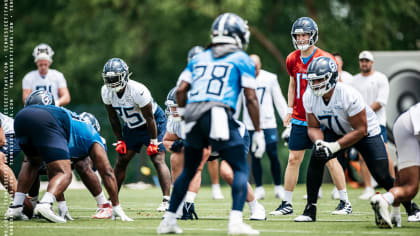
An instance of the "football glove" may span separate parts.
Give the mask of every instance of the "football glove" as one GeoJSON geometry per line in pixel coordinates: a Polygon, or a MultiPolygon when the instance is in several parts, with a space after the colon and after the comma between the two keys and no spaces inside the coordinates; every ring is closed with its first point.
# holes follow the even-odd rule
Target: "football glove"
{"type": "Polygon", "coordinates": [[[120,217],[122,221],[133,221],[133,219],[129,218],[125,213],[120,205],[116,205],[118,206],[113,206],[112,209],[112,219],[115,220],[116,220],[117,217],[120,217]]]}
{"type": "Polygon", "coordinates": [[[265,143],[264,134],[262,130],[258,131],[255,131],[252,137],[252,144],[251,151],[254,152],[255,157],[258,158],[262,158],[265,151],[265,143]]]}
{"type": "Polygon", "coordinates": [[[75,220],[70,216],[69,211],[67,205],[60,205],[59,207],[57,203],[57,207],[59,216],[60,216],[65,219],[72,221],[75,220]]]}
{"type": "Polygon", "coordinates": [[[147,149],[147,154],[150,156],[156,155],[159,151],[159,145],[160,143],[156,140],[158,139],[152,139],[151,138],[150,143],[147,149]]]}
{"type": "Polygon", "coordinates": [[[127,153],[127,149],[126,144],[123,140],[119,140],[116,144],[114,144],[116,147],[115,151],[116,149],[117,153],[121,154],[125,154],[127,153]]]}
{"type": "Polygon", "coordinates": [[[180,140],[173,141],[175,142],[171,145],[170,150],[174,152],[181,152],[182,149],[184,145],[184,143],[182,139],[178,139],[180,140]]]}
{"type": "Polygon", "coordinates": [[[320,140],[316,140],[315,143],[315,148],[314,157],[320,159],[324,160],[328,160],[332,158],[334,153],[338,152],[341,148],[339,143],[337,142],[327,142],[320,140]]]}
{"type": "Polygon", "coordinates": [[[284,145],[287,146],[288,146],[288,144],[291,132],[291,127],[290,125],[286,127],[282,133],[282,135],[281,136],[284,141],[284,145]]]}

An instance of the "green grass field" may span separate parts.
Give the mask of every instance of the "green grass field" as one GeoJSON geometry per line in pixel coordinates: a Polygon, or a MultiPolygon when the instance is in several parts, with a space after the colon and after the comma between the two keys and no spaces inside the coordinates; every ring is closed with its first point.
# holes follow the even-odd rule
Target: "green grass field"
{"type": "MultiPolygon", "coordinates": [[[[5,234],[8,230],[7,225],[12,225],[14,235],[29,235],[33,236],[40,235],[44,236],[55,235],[121,235],[125,236],[134,235],[156,235],[156,229],[164,213],[159,213],[155,210],[161,200],[161,190],[155,187],[144,190],[136,190],[122,189],[120,196],[121,203],[128,216],[134,218],[135,222],[126,222],[106,220],[94,220],[89,217],[95,213],[96,202],[86,190],[67,190],[66,196],[70,211],[75,221],[64,224],[55,224],[39,219],[23,222],[16,221],[12,223],[5,221],[1,223],[1,233],[5,234]]],[[[278,216],[268,216],[267,221],[245,221],[260,231],[262,235],[309,235],[313,236],[338,235],[420,235],[420,223],[408,223],[406,213],[402,208],[403,227],[398,229],[380,229],[375,226],[373,212],[368,201],[363,201],[356,198],[362,193],[361,189],[349,189],[349,194],[353,207],[353,214],[346,216],[332,216],[330,213],[339,202],[330,198],[331,185],[323,185],[323,198],[318,201],[317,222],[311,223],[298,223],[292,222],[295,216],[302,213],[306,201],[301,198],[306,191],[304,185],[298,185],[294,195],[294,204],[295,212],[293,216],[282,217],[278,216]]],[[[223,192],[226,200],[211,200],[211,188],[204,186],[196,197],[196,210],[200,219],[196,221],[178,221],[184,231],[184,235],[226,235],[229,211],[231,206],[230,187],[223,187],[223,192]]],[[[274,198],[272,186],[266,186],[266,200],[259,201],[265,206],[267,214],[278,206],[279,200],[274,198]]],[[[0,213],[4,214],[7,208],[7,200],[4,192],[0,192],[0,213]]],[[[244,212],[245,219],[249,218],[249,208],[245,205],[244,212]]],[[[418,196],[415,202],[420,203],[418,196]]]]}

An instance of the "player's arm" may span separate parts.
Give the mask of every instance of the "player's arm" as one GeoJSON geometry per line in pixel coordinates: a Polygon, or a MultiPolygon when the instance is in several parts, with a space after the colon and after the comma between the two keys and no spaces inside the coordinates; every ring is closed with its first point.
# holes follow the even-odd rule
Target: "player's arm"
{"type": "Polygon", "coordinates": [[[277,111],[282,120],[283,120],[286,118],[288,105],[281,91],[280,86],[277,80],[277,78],[276,77],[273,81],[272,86],[272,90],[271,88],[272,93],[272,97],[277,111]]]}
{"type": "Polygon", "coordinates": [[[338,140],[337,140],[340,145],[341,149],[346,148],[351,146],[356,143],[364,137],[368,135],[367,128],[367,124],[366,109],[363,109],[361,112],[351,117],[349,117],[349,121],[351,125],[354,130],[348,133],[338,140]]]}
{"type": "Polygon", "coordinates": [[[149,133],[150,139],[157,139],[157,128],[156,123],[154,118],[153,109],[152,103],[150,102],[145,106],[141,108],[141,110],[142,114],[145,119],[147,127],[149,133]]]}
{"type": "Polygon", "coordinates": [[[389,86],[387,78],[380,78],[378,89],[378,95],[376,101],[371,104],[370,106],[372,109],[372,110],[376,112],[384,106],[386,105],[389,95],[389,86]]]}
{"type": "Polygon", "coordinates": [[[22,96],[23,104],[25,104],[26,98],[31,94],[32,90],[30,89],[23,89],[22,92],[22,96]]]}
{"type": "MultiPolygon", "coordinates": [[[[190,88],[190,84],[188,82],[184,81],[183,80],[177,89],[176,92],[176,100],[179,108],[178,108],[178,112],[180,111],[179,107],[180,108],[184,108],[186,104],[187,98],[187,92],[188,92],[190,88]]],[[[181,109],[181,113],[182,113],[182,109],[181,109]]],[[[182,115],[184,115],[183,114],[179,114],[182,115]]]]}
{"type": "Polygon", "coordinates": [[[182,151],[183,143],[183,142],[176,134],[172,133],[166,132],[164,137],[163,139],[163,143],[166,149],[167,150],[171,152],[178,152],[182,151]],[[173,150],[174,149],[176,150],[173,150]]]}
{"type": "Polygon", "coordinates": [[[121,124],[118,115],[112,106],[113,105],[105,105],[108,116],[114,135],[115,136],[117,140],[122,140],[122,133],[121,124]]]}
{"type": "Polygon", "coordinates": [[[320,127],[320,123],[319,122],[313,113],[306,113],[306,117],[308,126],[307,125],[308,131],[308,135],[314,144],[316,141],[317,140],[324,140],[324,135],[320,127]]]}
{"type": "Polygon", "coordinates": [[[6,139],[4,131],[2,127],[1,126],[1,121],[0,123],[0,147],[4,146],[5,144],[6,146],[6,139]]]}
{"type": "Polygon", "coordinates": [[[64,106],[70,103],[70,99],[71,100],[69,91],[67,87],[63,88],[59,88],[58,91],[59,98],[57,102],[56,100],[56,105],[59,106],[64,106]]]}
{"type": "Polygon", "coordinates": [[[283,119],[284,126],[288,126],[290,123],[292,116],[293,112],[294,98],[294,94],[296,87],[295,80],[294,82],[294,77],[290,76],[289,75],[289,79],[288,96],[288,103],[287,101],[288,106],[287,110],[287,114],[284,120],[283,119]]]}
{"type": "Polygon", "coordinates": [[[260,117],[258,99],[254,89],[252,88],[248,88],[244,87],[243,90],[245,96],[247,109],[256,132],[261,130],[260,125],[260,117]]]}

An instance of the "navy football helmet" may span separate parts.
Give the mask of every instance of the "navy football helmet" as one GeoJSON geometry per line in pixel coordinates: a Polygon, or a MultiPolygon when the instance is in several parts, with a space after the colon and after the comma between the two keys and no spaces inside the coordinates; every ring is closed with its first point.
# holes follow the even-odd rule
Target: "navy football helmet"
{"type": "Polygon", "coordinates": [[[307,71],[307,76],[309,83],[309,85],[313,92],[317,96],[322,96],[327,93],[336,86],[338,79],[338,73],[337,66],[336,62],[332,59],[328,57],[316,57],[309,65],[307,71]],[[320,82],[315,84],[314,85],[314,81],[320,82]]]}
{"type": "Polygon", "coordinates": [[[213,23],[211,30],[211,35],[212,43],[216,44],[219,43],[224,43],[235,44],[242,49],[246,49],[249,42],[250,32],[249,33],[247,22],[237,15],[232,13],[224,13],[216,18],[213,23]]]}
{"type": "Polygon", "coordinates": [[[301,17],[295,21],[292,27],[291,34],[293,42],[295,49],[305,50],[309,48],[309,46],[315,45],[318,39],[318,27],[314,20],[308,17],[301,17]],[[305,34],[303,33],[307,33],[310,35],[309,42],[308,44],[303,45],[299,45],[296,36],[298,34],[305,34]]]}
{"type": "Polygon", "coordinates": [[[199,53],[204,51],[204,48],[200,46],[195,46],[189,50],[188,55],[188,64],[192,58],[199,53]]]}
{"type": "Polygon", "coordinates": [[[126,85],[131,74],[127,65],[122,59],[118,58],[113,58],[108,60],[104,66],[102,75],[105,85],[109,88],[116,92],[118,92],[122,90],[126,85]]]}
{"type": "Polygon", "coordinates": [[[176,108],[178,107],[175,96],[177,87],[175,87],[171,89],[167,96],[167,98],[165,102],[166,107],[165,112],[168,117],[170,116],[177,115],[178,115],[176,108]]]}
{"type": "Polygon", "coordinates": [[[53,96],[50,92],[42,90],[35,90],[26,98],[24,106],[35,105],[55,105],[55,101],[53,96]]]}
{"type": "Polygon", "coordinates": [[[84,122],[92,125],[99,134],[100,131],[100,125],[98,121],[94,115],[93,114],[86,112],[84,112],[79,115],[84,122]]]}

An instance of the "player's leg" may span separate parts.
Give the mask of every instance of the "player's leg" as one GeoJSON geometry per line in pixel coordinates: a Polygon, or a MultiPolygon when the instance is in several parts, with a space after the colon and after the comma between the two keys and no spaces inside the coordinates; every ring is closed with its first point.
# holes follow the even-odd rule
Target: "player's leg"
{"type": "Polygon", "coordinates": [[[172,182],[173,184],[181,173],[183,168],[184,162],[184,154],[181,152],[172,152],[170,158],[171,168],[172,178],[172,182]]]}
{"type": "Polygon", "coordinates": [[[372,186],[371,179],[371,175],[364,159],[361,154],[359,154],[360,170],[361,176],[363,180],[365,188],[364,192],[358,197],[363,200],[367,200],[371,198],[375,193],[374,189],[372,186]]]}
{"type": "MultiPolygon", "coordinates": [[[[250,153],[251,159],[252,175],[253,175],[256,187],[255,190],[255,195],[258,200],[264,199],[265,197],[265,192],[264,188],[262,184],[262,178],[263,172],[261,162],[261,158],[256,158],[254,152],[251,151],[250,153]]],[[[252,136],[253,138],[254,131],[249,131],[250,138],[252,141],[252,136]]]]}
{"type": "Polygon", "coordinates": [[[165,161],[165,152],[159,152],[159,153],[151,157],[152,161],[153,164],[156,169],[158,176],[159,181],[163,195],[164,196],[169,196],[170,194],[171,181],[171,177],[169,169],[165,161]]]}
{"type": "Polygon", "coordinates": [[[277,146],[277,142],[273,142],[266,145],[266,152],[270,160],[270,162],[271,172],[274,184],[274,189],[275,197],[282,199],[284,199],[284,190],[282,185],[281,184],[281,167],[280,162],[278,156],[277,146]]]}
{"type": "Polygon", "coordinates": [[[116,181],[117,181],[118,191],[120,191],[122,185],[125,179],[126,175],[126,171],[129,163],[135,155],[136,153],[136,151],[132,150],[127,150],[127,153],[125,154],[119,154],[118,153],[116,162],[114,166],[114,170],[116,181]]]}
{"type": "Polygon", "coordinates": [[[219,179],[219,162],[216,158],[215,160],[209,161],[207,162],[207,166],[209,174],[211,179],[212,187],[212,195],[213,199],[217,200],[220,199],[224,199],[224,197],[221,191],[221,189],[219,179]]]}
{"type": "Polygon", "coordinates": [[[0,180],[3,185],[9,193],[11,197],[12,196],[13,196],[17,189],[17,183],[16,178],[13,172],[7,164],[6,161],[6,155],[2,152],[0,152],[0,180]]]}
{"type": "Polygon", "coordinates": [[[339,197],[340,202],[336,208],[332,213],[332,214],[337,215],[346,215],[352,213],[352,209],[351,204],[349,200],[347,191],[345,178],[344,171],[342,167],[337,158],[333,158],[326,163],[334,183],[336,186],[339,197]]]}

